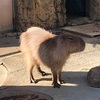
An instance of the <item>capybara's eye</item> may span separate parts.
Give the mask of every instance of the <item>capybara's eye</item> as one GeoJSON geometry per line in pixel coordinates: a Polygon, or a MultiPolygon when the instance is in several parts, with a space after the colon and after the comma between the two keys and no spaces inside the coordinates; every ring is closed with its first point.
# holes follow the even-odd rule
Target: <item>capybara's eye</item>
{"type": "Polygon", "coordinates": [[[67,38],[70,40],[73,40],[73,38],[71,37],[67,38]]]}

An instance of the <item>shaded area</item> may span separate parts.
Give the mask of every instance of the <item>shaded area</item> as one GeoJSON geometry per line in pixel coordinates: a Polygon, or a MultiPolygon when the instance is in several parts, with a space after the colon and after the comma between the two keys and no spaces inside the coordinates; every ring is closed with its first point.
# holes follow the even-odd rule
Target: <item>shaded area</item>
{"type": "Polygon", "coordinates": [[[29,94],[19,95],[7,97],[1,98],[0,100],[21,100],[19,99],[24,100],[53,100],[53,98],[46,94],[38,92],[33,92],[35,93],[29,94]]]}
{"type": "Polygon", "coordinates": [[[17,37],[0,37],[0,48],[3,47],[12,47],[19,46],[20,41],[18,41],[20,40],[15,38],[17,37]]]}
{"type": "Polygon", "coordinates": [[[7,53],[7,54],[0,55],[0,57],[4,57],[16,54],[20,53],[20,51],[16,51],[16,52],[7,53]]]}
{"type": "Polygon", "coordinates": [[[98,88],[93,88],[88,86],[86,82],[86,77],[87,73],[85,72],[72,72],[68,71],[70,72],[63,72],[62,74],[62,78],[65,79],[66,83],[67,84],[62,84],[61,88],[60,89],[54,88],[51,86],[51,82],[49,83],[46,81],[42,81],[42,83],[40,82],[36,84],[32,83],[34,84],[29,84],[23,85],[25,84],[19,84],[13,85],[13,84],[9,86],[10,85],[7,85],[0,87],[0,98],[4,97],[13,96],[20,95],[31,94],[35,92],[39,92],[47,94],[54,98],[54,100],[66,100],[70,98],[72,100],[99,100],[100,97],[99,92],[100,94],[100,89],[98,88]],[[47,83],[49,84],[46,84],[47,83]]]}
{"type": "Polygon", "coordinates": [[[66,6],[68,18],[73,18],[82,17],[86,16],[86,0],[66,0],[66,6]]]}

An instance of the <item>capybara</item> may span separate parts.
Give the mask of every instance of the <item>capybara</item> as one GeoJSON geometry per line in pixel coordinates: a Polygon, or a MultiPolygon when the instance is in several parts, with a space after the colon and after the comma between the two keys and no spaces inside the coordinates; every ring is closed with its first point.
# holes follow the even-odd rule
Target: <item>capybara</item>
{"type": "Polygon", "coordinates": [[[49,32],[44,29],[37,27],[32,27],[27,30],[27,31],[22,33],[20,37],[20,45],[21,51],[24,55],[27,66],[28,73],[30,78],[30,82],[37,82],[34,78],[32,72],[32,71],[35,65],[36,66],[38,70],[43,76],[48,74],[41,70],[40,65],[44,65],[51,69],[52,75],[53,75],[52,82],[53,80],[52,85],[55,87],[60,88],[60,85],[61,84],[63,83],[63,79],[62,81],[61,76],[62,69],[67,59],[69,58],[70,54],[83,51],[85,47],[85,42],[79,37],[67,34],[56,35],[49,32]],[[59,84],[58,81],[61,83],[59,84]]]}

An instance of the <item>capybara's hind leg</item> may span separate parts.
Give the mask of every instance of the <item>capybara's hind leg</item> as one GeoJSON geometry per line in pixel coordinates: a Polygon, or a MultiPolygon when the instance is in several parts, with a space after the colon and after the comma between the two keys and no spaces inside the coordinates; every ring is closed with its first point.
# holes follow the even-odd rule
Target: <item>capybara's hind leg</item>
{"type": "Polygon", "coordinates": [[[43,76],[45,76],[49,74],[41,70],[40,66],[38,65],[36,65],[37,69],[41,74],[43,76]]]}
{"type": "Polygon", "coordinates": [[[27,71],[28,77],[29,82],[31,83],[35,82],[33,83],[37,83],[38,82],[34,79],[32,71],[33,71],[34,65],[30,63],[29,63],[27,67],[27,71]]]}
{"type": "Polygon", "coordinates": [[[53,77],[52,82],[53,80],[52,84],[54,88],[60,88],[60,86],[62,85],[58,84],[57,79],[57,71],[53,69],[51,70],[52,72],[53,77]]]}
{"type": "Polygon", "coordinates": [[[34,59],[33,61],[32,59],[28,53],[26,54],[25,55],[27,67],[27,71],[28,77],[29,82],[31,83],[35,82],[33,83],[37,83],[37,82],[34,78],[32,72],[35,65],[34,63],[34,59]]]}
{"type": "Polygon", "coordinates": [[[29,74],[30,72],[29,78],[30,76],[30,83],[34,83],[32,82],[37,83],[37,80],[35,80],[32,72],[34,67],[34,66],[35,65],[31,66],[30,70],[29,74]]]}

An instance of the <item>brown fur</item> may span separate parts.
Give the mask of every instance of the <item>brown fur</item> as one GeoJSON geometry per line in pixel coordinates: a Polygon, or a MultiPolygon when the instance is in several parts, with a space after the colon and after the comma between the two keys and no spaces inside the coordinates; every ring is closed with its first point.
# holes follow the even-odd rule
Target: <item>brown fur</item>
{"type": "Polygon", "coordinates": [[[33,81],[36,82],[36,81],[33,76],[32,71],[35,65],[36,66],[37,66],[38,71],[43,75],[46,75],[46,73],[41,70],[40,67],[41,64],[45,65],[50,68],[53,75],[53,83],[54,87],[60,87],[60,84],[58,84],[57,79],[57,77],[61,84],[62,83],[64,82],[61,79],[61,72],[64,65],[66,61],[70,55],[70,54],[78,52],[83,51],[85,47],[85,42],[80,38],[75,36],[62,34],[63,35],[55,35],[45,30],[38,27],[33,27],[31,28],[30,28],[25,32],[21,34],[20,38],[21,42],[20,47],[23,54],[24,54],[27,65],[28,73],[30,77],[30,81],[33,82],[33,81]]]}

